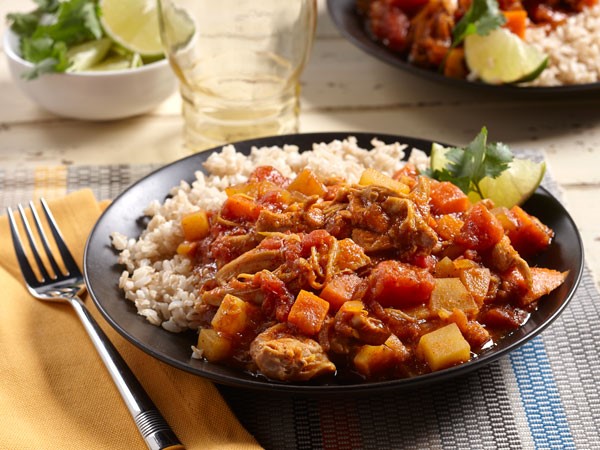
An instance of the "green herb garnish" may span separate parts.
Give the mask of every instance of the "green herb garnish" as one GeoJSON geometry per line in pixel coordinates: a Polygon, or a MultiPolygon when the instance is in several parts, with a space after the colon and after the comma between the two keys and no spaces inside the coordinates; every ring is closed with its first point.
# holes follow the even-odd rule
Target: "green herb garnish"
{"type": "Polygon", "coordinates": [[[44,73],[63,72],[69,67],[67,52],[69,47],[83,42],[101,38],[103,33],[99,18],[98,6],[96,1],[84,0],[34,0],[38,6],[34,11],[27,13],[16,13],[8,14],[7,18],[11,24],[11,28],[20,38],[20,50],[22,57],[35,65],[32,70],[24,74],[25,78],[32,79],[44,73]]]}
{"type": "Polygon", "coordinates": [[[463,42],[466,36],[473,34],[484,36],[488,34],[493,30],[500,27],[506,23],[506,17],[501,13],[497,0],[473,0],[469,9],[453,29],[453,34],[452,49],[463,42]]]}
{"type": "Polygon", "coordinates": [[[429,175],[440,181],[449,181],[456,185],[466,194],[473,191],[483,198],[483,194],[479,184],[484,177],[495,178],[508,168],[514,157],[508,146],[502,143],[487,143],[487,130],[484,126],[474,140],[464,148],[457,147],[449,148],[445,155],[447,161],[443,169],[433,170],[429,175]]]}

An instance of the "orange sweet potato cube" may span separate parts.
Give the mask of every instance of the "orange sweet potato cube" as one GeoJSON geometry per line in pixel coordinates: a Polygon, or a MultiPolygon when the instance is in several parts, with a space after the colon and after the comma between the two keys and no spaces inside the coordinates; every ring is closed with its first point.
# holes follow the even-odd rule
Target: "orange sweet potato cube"
{"type": "Polygon", "coordinates": [[[221,214],[225,219],[237,220],[254,221],[260,216],[261,207],[251,198],[243,194],[234,194],[226,199],[222,207],[221,214]]]}
{"type": "Polygon", "coordinates": [[[375,346],[371,345],[363,345],[358,351],[353,359],[353,363],[357,371],[368,378],[372,378],[378,374],[389,372],[397,365],[405,361],[409,357],[410,352],[398,338],[392,334],[384,344],[375,346]]]}
{"type": "Polygon", "coordinates": [[[207,236],[210,230],[209,223],[206,211],[200,210],[187,214],[181,218],[181,222],[182,230],[183,228],[184,238],[188,241],[197,241],[207,236]]]}
{"type": "Polygon", "coordinates": [[[301,289],[292,307],[288,316],[288,322],[298,328],[304,335],[313,335],[319,332],[328,312],[330,306],[329,303],[313,293],[301,289]]]}
{"type": "Polygon", "coordinates": [[[322,196],[326,192],[326,188],[317,177],[314,172],[308,169],[303,169],[297,176],[290,184],[287,189],[291,191],[296,191],[309,196],[314,195],[322,196]]]}
{"type": "Polygon", "coordinates": [[[319,296],[328,302],[333,310],[337,310],[346,302],[351,300],[356,289],[361,280],[356,274],[341,274],[336,276],[326,283],[319,296]]]}

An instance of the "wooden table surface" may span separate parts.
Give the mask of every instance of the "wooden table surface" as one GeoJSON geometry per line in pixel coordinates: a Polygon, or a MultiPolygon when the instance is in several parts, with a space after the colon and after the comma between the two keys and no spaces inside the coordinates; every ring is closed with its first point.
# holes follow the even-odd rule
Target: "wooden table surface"
{"type": "MultiPolygon", "coordinates": [[[[318,30],[311,58],[302,76],[301,131],[362,131],[390,133],[436,140],[461,145],[471,140],[484,124],[488,128],[491,140],[504,142],[515,148],[544,150],[550,172],[564,191],[565,204],[578,225],[584,241],[587,261],[596,278],[600,281],[600,209],[596,206],[600,193],[600,94],[531,100],[450,87],[419,78],[378,61],[355,47],[341,36],[328,16],[324,0],[319,0],[318,30]]],[[[1,166],[137,163],[166,163],[184,156],[181,131],[180,99],[177,92],[152,112],[135,118],[111,122],[85,122],[60,118],[43,111],[18,91],[10,79],[5,58],[0,57],[0,162],[1,166]]],[[[34,3],[21,0],[3,0],[0,4],[0,15],[3,19],[7,12],[31,10],[34,3]]],[[[0,32],[5,30],[4,19],[0,24],[0,32]]]]}

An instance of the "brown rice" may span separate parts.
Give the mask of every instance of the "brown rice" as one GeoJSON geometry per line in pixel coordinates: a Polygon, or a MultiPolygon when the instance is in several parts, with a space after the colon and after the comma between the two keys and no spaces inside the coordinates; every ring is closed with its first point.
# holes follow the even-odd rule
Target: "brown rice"
{"type": "MultiPolygon", "coordinates": [[[[180,221],[182,215],[200,209],[217,209],[226,197],[224,191],[227,186],[244,182],[255,167],[262,165],[274,165],[283,175],[291,176],[308,166],[321,177],[342,176],[352,183],[357,181],[365,167],[372,167],[385,173],[390,174],[402,167],[405,145],[397,144],[388,145],[373,139],[371,151],[359,148],[355,138],[351,137],[342,141],[314,144],[312,150],[301,153],[297,146],[267,147],[253,150],[249,157],[237,152],[232,145],[225,146],[221,151],[210,156],[204,166],[208,175],[200,171],[196,172],[196,179],[191,185],[183,181],[171,191],[172,197],[161,203],[154,201],[144,211],[151,219],[139,238],[128,237],[116,232],[112,235],[113,246],[120,251],[119,262],[125,266],[118,283],[128,300],[134,302],[138,312],[151,323],[172,332],[198,328],[199,324],[195,317],[194,306],[196,302],[195,281],[192,264],[188,258],[177,255],[176,250],[183,237],[180,221]]],[[[420,152],[413,152],[419,159],[425,156],[420,152]]]]}

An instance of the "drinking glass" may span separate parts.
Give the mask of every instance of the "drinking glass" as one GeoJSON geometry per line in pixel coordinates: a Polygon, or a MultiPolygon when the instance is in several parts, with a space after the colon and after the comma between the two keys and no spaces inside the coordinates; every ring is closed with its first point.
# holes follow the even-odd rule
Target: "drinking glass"
{"type": "Polygon", "coordinates": [[[161,35],[168,59],[179,80],[184,120],[184,134],[186,146],[195,151],[211,148],[224,143],[270,135],[298,132],[299,99],[299,79],[309,55],[315,31],[317,9],[316,0],[158,0],[161,35]]]}

